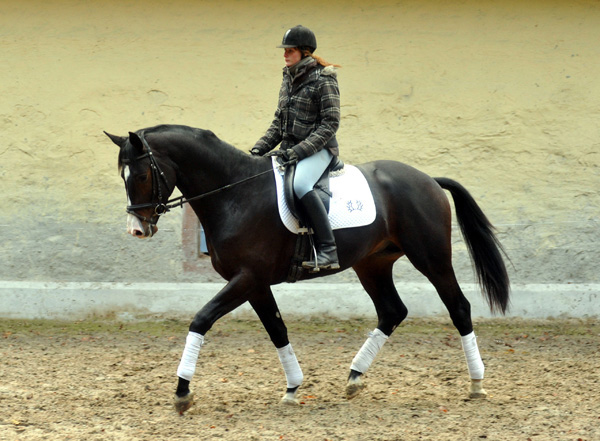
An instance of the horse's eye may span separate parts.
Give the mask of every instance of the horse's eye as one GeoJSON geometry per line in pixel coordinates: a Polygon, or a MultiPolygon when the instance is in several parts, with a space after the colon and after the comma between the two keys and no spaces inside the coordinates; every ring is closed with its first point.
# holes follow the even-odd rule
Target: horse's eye
{"type": "Polygon", "coordinates": [[[137,182],[143,183],[147,182],[148,178],[148,175],[145,173],[134,176],[137,182]]]}

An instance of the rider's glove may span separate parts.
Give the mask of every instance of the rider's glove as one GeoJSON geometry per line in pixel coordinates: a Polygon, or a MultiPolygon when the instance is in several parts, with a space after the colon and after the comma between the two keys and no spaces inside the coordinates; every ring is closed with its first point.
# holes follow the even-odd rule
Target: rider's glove
{"type": "Polygon", "coordinates": [[[282,156],[287,163],[296,163],[299,161],[299,157],[297,153],[294,149],[290,148],[284,151],[282,156]]]}

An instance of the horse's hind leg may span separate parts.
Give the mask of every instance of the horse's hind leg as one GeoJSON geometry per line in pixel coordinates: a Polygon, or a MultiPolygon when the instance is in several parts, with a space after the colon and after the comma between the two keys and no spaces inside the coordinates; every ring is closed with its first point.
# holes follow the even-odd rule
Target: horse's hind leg
{"type": "Polygon", "coordinates": [[[296,395],[297,391],[303,380],[303,374],[292,347],[288,339],[287,330],[270,288],[266,287],[250,299],[250,303],[257,314],[276,348],[278,355],[286,376],[287,384],[287,389],[281,401],[282,404],[299,404],[296,395]]]}
{"type": "Polygon", "coordinates": [[[485,370],[483,362],[479,352],[475,334],[473,329],[470,310],[470,304],[462,292],[455,277],[453,269],[440,279],[430,278],[443,302],[448,310],[451,318],[461,337],[461,341],[467,364],[471,380],[470,392],[469,398],[486,398],[487,394],[482,385],[485,370]]]}
{"type": "Polygon", "coordinates": [[[394,286],[392,274],[392,268],[397,256],[387,255],[375,255],[353,267],[363,286],[373,301],[378,317],[378,326],[369,336],[353,360],[346,388],[346,395],[348,399],[354,398],[364,387],[361,377],[368,369],[384,343],[394,330],[407,317],[407,309],[401,300],[394,286]]]}
{"type": "Polygon", "coordinates": [[[484,367],[478,348],[472,324],[470,304],[462,292],[458,283],[452,266],[451,257],[450,233],[448,229],[438,229],[432,228],[429,232],[426,239],[418,243],[417,241],[404,245],[406,255],[414,266],[428,278],[435,288],[446,307],[453,323],[460,335],[471,380],[470,398],[485,398],[487,394],[482,386],[484,367]]]}

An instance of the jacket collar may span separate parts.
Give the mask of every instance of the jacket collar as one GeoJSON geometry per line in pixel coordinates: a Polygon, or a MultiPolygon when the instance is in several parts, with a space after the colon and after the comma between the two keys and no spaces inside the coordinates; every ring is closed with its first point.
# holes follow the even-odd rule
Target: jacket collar
{"type": "Polygon", "coordinates": [[[302,78],[305,73],[309,72],[312,68],[316,66],[317,62],[313,57],[307,56],[294,65],[290,67],[283,67],[284,75],[287,75],[293,83],[297,79],[302,78]]]}

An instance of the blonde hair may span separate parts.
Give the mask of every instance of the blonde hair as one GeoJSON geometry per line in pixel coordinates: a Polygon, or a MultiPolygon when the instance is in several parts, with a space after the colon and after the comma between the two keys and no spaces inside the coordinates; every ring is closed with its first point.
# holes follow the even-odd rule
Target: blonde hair
{"type": "Polygon", "coordinates": [[[303,58],[307,56],[310,56],[316,60],[318,64],[319,64],[325,67],[330,66],[331,66],[335,67],[340,69],[341,65],[330,63],[325,60],[321,57],[312,53],[310,50],[306,49],[302,49],[301,52],[303,58]]]}

